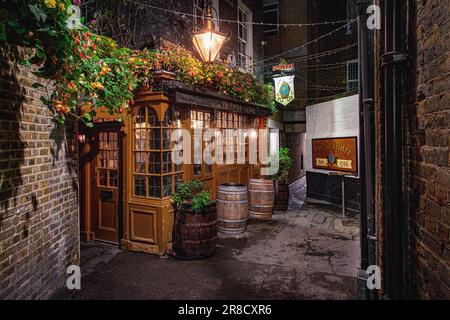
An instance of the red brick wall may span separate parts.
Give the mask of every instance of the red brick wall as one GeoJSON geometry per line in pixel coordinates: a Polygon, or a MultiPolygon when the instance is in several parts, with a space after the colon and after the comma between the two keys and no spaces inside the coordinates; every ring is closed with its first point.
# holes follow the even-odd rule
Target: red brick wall
{"type": "Polygon", "coordinates": [[[293,163],[291,169],[289,173],[289,183],[294,181],[304,174],[305,170],[306,155],[304,154],[305,148],[305,133],[286,133],[286,147],[290,149],[290,153],[292,160],[293,158],[293,163]],[[303,171],[301,165],[301,158],[303,154],[303,171]]]}
{"type": "Polygon", "coordinates": [[[411,221],[411,244],[412,281],[419,297],[428,299],[443,298],[450,299],[450,244],[449,240],[450,218],[450,159],[449,155],[450,141],[450,38],[449,34],[450,20],[448,13],[450,1],[417,1],[416,26],[416,74],[415,103],[410,105],[406,113],[405,156],[406,161],[405,177],[409,214],[411,221]]]}
{"type": "Polygon", "coordinates": [[[62,128],[58,129],[52,122],[50,111],[40,103],[39,97],[44,93],[30,86],[38,80],[29,69],[16,67],[2,58],[2,64],[0,82],[0,270],[0,299],[37,299],[46,298],[65,283],[65,273],[68,265],[77,264],[79,259],[78,198],[77,152],[73,137],[62,128]]]}
{"type": "MultiPolygon", "coordinates": [[[[404,119],[403,126],[403,172],[404,196],[403,207],[405,219],[404,232],[404,243],[405,289],[408,298],[435,299],[450,299],[450,244],[449,240],[450,218],[450,163],[449,158],[450,138],[450,62],[449,58],[450,48],[449,30],[450,24],[448,13],[450,1],[421,1],[409,1],[409,22],[408,52],[410,59],[405,70],[405,92],[403,96],[404,119]]],[[[376,108],[376,192],[377,250],[377,264],[383,266],[385,241],[383,228],[386,211],[385,176],[385,155],[384,116],[380,90],[378,96],[375,102],[376,108]]],[[[377,34],[376,63],[376,75],[377,89],[381,89],[381,76],[380,57],[383,52],[383,31],[377,34]]],[[[380,297],[385,293],[381,290],[380,297]]]]}

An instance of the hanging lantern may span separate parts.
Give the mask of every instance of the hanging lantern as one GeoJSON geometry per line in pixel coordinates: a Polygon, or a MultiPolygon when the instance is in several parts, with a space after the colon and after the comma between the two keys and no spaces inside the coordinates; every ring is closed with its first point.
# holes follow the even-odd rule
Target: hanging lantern
{"type": "Polygon", "coordinates": [[[193,34],[193,43],[196,49],[200,55],[203,61],[207,62],[211,62],[215,60],[221,48],[227,37],[225,35],[215,31],[215,27],[213,22],[213,18],[211,6],[211,1],[207,5],[207,11],[205,17],[205,24],[203,30],[193,34]]]}

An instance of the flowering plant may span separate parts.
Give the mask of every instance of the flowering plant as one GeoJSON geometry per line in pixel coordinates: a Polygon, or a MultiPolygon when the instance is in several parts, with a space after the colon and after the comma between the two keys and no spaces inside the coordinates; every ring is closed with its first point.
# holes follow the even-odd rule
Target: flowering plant
{"type": "MultiPolygon", "coordinates": [[[[82,22],[74,28],[70,25],[76,17],[70,9],[72,5],[78,5],[80,0],[10,0],[2,2],[0,13],[0,41],[15,41],[29,49],[23,64],[38,66],[36,74],[53,81],[55,90],[50,96],[41,98],[54,112],[56,116],[62,123],[67,115],[72,115],[81,119],[92,127],[92,120],[99,108],[108,110],[110,114],[124,113],[132,102],[134,92],[137,88],[150,85],[154,70],[164,69],[175,73],[179,81],[192,86],[207,86],[241,101],[270,105],[274,95],[263,84],[252,76],[232,68],[223,62],[205,63],[194,57],[191,52],[175,44],[164,42],[161,48],[156,50],[133,50],[118,47],[112,39],[92,33],[82,22]]],[[[36,82],[35,87],[42,86],[36,82]]]]}

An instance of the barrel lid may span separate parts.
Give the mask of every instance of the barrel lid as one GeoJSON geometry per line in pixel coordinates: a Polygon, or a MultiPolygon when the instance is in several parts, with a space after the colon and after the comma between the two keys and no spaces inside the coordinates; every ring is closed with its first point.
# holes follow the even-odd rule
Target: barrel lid
{"type": "Polygon", "coordinates": [[[237,183],[223,183],[225,184],[221,184],[218,186],[229,187],[246,187],[246,185],[237,183]]]}

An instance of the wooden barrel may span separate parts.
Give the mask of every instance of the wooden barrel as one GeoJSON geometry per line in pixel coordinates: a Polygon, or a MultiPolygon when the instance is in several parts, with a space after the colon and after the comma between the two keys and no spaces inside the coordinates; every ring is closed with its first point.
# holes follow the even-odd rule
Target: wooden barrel
{"type": "Polygon", "coordinates": [[[271,220],[273,211],[275,194],[274,191],[274,185],[272,180],[260,179],[251,179],[249,183],[249,208],[248,212],[250,217],[262,220],[271,220]]]}
{"type": "Polygon", "coordinates": [[[216,252],[217,231],[217,214],[216,205],[214,204],[204,209],[201,213],[194,213],[191,208],[187,206],[180,208],[176,214],[175,219],[173,237],[173,250],[175,254],[175,257],[183,259],[199,259],[208,257],[212,255],[216,252]]]}
{"type": "Polygon", "coordinates": [[[288,210],[289,202],[289,185],[285,182],[280,182],[276,181],[274,182],[275,194],[275,202],[274,209],[277,210],[282,211],[286,211],[288,210]]]}
{"type": "Polygon", "coordinates": [[[248,202],[247,187],[242,184],[227,183],[219,185],[218,190],[218,196],[216,201],[217,205],[218,223],[218,231],[225,235],[236,235],[244,233],[247,227],[248,213],[248,202]]]}

